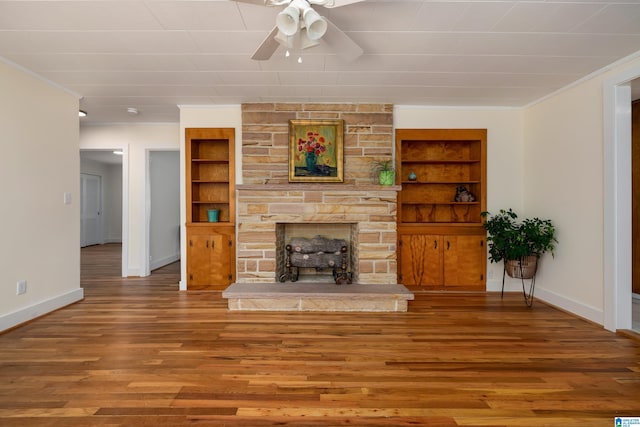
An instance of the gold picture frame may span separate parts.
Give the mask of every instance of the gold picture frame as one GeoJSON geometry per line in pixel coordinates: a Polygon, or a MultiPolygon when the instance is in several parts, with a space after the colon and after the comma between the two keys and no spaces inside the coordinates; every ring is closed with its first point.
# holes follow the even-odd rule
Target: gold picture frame
{"type": "Polygon", "coordinates": [[[344,121],[337,119],[325,119],[319,120],[302,119],[289,121],[289,182],[343,182],[343,137],[344,121]]]}

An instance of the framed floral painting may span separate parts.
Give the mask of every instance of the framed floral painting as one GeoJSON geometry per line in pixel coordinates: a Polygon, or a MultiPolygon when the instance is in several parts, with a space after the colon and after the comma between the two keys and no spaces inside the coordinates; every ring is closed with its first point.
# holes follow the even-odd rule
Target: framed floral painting
{"type": "Polygon", "coordinates": [[[289,182],[343,182],[343,120],[289,120],[289,182]]]}

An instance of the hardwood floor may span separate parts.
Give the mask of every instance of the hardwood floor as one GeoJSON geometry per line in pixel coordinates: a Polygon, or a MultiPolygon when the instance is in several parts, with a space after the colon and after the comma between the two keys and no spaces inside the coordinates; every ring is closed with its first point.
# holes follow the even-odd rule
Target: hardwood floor
{"type": "Polygon", "coordinates": [[[640,341],[611,332],[535,301],[533,309],[526,308],[521,295],[477,294],[418,294],[406,313],[284,313],[228,312],[219,292],[178,292],[179,267],[177,263],[154,272],[150,278],[118,278],[120,263],[107,245],[82,249],[84,300],[0,336],[0,427],[61,426],[67,427],[108,426],[416,426],[614,426],[614,416],[640,416],[640,341]]]}

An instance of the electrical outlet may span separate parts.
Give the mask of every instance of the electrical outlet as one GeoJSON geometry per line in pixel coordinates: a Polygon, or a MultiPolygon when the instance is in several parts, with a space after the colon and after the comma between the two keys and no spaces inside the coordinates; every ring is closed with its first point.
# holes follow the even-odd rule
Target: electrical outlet
{"type": "Polygon", "coordinates": [[[17,295],[21,295],[26,293],[27,291],[27,284],[26,280],[19,280],[17,283],[17,295]]]}

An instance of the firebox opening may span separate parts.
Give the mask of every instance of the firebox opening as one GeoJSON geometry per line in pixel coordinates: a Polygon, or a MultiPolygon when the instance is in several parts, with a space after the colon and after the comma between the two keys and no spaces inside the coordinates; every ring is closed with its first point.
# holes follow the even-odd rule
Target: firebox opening
{"type": "MultiPolygon", "coordinates": [[[[348,249],[347,270],[352,283],[357,283],[357,252],[356,254],[358,232],[356,223],[276,223],[276,274],[275,281],[278,282],[283,276],[287,276],[286,259],[287,255],[286,246],[294,238],[306,238],[310,239],[316,236],[320,236],[330,239],[340,239],[345,241],[348,249]]],[[[332,268],[300,268],[297,282],[329,283],[335,283],[332,268]]]]}

